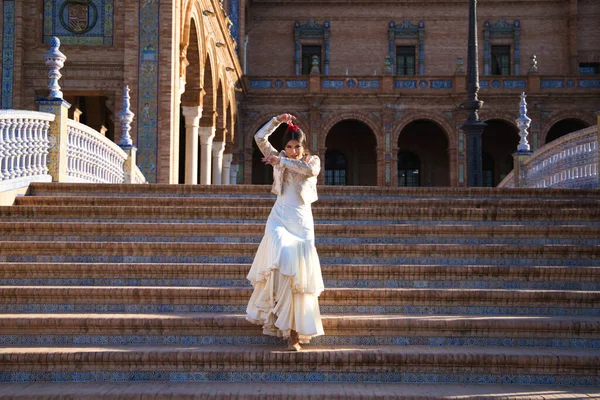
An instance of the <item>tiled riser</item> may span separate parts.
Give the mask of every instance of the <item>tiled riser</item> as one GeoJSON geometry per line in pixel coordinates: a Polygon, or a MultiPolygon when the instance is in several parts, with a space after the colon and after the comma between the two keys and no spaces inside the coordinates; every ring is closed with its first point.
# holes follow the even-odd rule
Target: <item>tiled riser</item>
{"type": "MultiPolygon", "coordinates": [[[[504,315],[502,314],[525,316],[587,316],[600,317],[600,308],[530,307],[467,306],[413,306],[409,305],[403,306],[354,306],[320,305],[321,314],[395,314],[428,315],[462,314],[473,315],[504,315]]],[[[221,305],[217,304],[208,305],[202,304],[154,304],[150,305],[128,304],[60,304],[46,303],[44,304],[0,304],[0,313],[152,313],[208,312],[213,313],[245,313],[246,304],[221,305]]]]}
{"type": "MultiPolygon", "coordinates": [[[[52,335],[2,335],[0,339],[0,346],[26,346],[111,345],[225,345],[279,345],[283,343],[282,339],[263,335],[259,336],[154,336],[141,335],[129,336],[52,335]]],[[[516,347],[573,348],[583,348],[600,349],[600,339],[551,339],[529,338],[483,337],[422,337],[400,336],[332,336],[317,337],[311,341],[311,345],[332,346],[350,345],[355,346],[438,346],[516,347]]]]}
{"type": "Polygon", "coordinates": [[[521,384],[595,386],[600,385],[600,378],[588,376],[564,375],[492,374],[480,374],[470,373],[460,374],[430,373],[426,372],[420,373],[353,373],[331,372],[180,372],[122,372],[101,371],[97,372],[0,372],[0,382],[135,382],[144,381],[149,382],[158,381],[181,382],[338,382],[384,382],[438,384],[445,383],[472,384],[521,384]]]}
{"type": "MultiPolygon", "coordinates": [[[[598,239],[564,238],[538,238],[534,239],[526,238],[431,238],[424,237],[406,238],[375,237],[371,238],[339,238],[317,237],[315,241],[316,246],[323,245],[394,244],[407,245],[430,244],[473,245],[483,245],[490,244],[530,246],[559,245],[589,246],[598,245],[598,239]]],[[[132,242],[149,243],[158,241],[156,236],[96,236],[92,237],[86,236],[10,236],[3,238],[3,241],[11,242],[26,241],[43,241],[52,242],[58,240],[72,242],[76,241],[83,242],[132,242]]],[[[161,236],[159,240],[163,242],[179,242],[216,243],[229,243],[233,244],[246,243],[260,244],[262,237],[215,237],[197,236],[177,237],[161,236]]]]}
{"type": "MultiPolygon", "coordinates": [[[[472,289],[524,289],[547,290],[572,290],[595,291],[600,290],[600,282],[550,282],[506,281],[497,280],[483,281],[453,281],[449,280],[431,281],[420,280],[416,281],[378,280],[360,279],[362,280],[325,280],[325,288],[432,288],[436,289],[445,288],[472,289]]],[[[33,279],[21,278],[0,279],[0,286],[163,286],[186,287],[251,287],[249,281],[242,279],[109,279],[75,278],[68,279],[38,278],[33,279]]]]}
{"type": "MultiPolygon", "coordinates": [[[[409,258],[351,257],[320,257],[321,265],[332,264],[368,264],[391,265],[404,265],[408,264],[419,265],[426,265],[435,264],[451,266],[466,265],[520,266],[552,266],[558,263],[563,266],[600,266],[600,259],[564,259],[560,260],[552,259],[517,258],[433,258],[429,257],[409,258]]],[[[76,262],[109,263],[252,263],[253,257],[248,256],[230,257],[208,256],[76,256],[16,255],[14,256],[0,256],[0,262],[76,262]]]]}

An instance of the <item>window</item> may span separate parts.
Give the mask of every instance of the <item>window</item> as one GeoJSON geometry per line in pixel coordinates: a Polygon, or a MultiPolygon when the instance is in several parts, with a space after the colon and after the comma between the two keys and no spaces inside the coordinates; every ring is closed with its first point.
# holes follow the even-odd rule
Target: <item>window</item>
{"type": "Polygon", "coordinates": [[[321,46],[317,45],[302,45],[302,75],[309,75],[312,67],[312,60],[313,56],[317,56],[319,63],[319,71],[322,71],[321,56],[321,46]]]}
{"type": "Polygon", "coordinates": [[[347,185],[347,165],[345,156],[341,152],[335,151],[327,151],[325,157],[325,185],[347,185]]]}
{"type": "Polygon", "coordinates": [[[510,46],[506,45],[491,45],[491,59],[492,63],[491,68],[491,75],[497,75],[507,76],[511,74],[510,62],[510,46]]]}
{"type": "Polygon", "coordinates": [[[419,187],[420,161],[419,157],[415,154],[410,152],[400,152],[398,155],[398,187],[419,187]]]}
{"type": "Polygon", "coordinates": [[[580,63],[579,66],[579,73],[583,75],[583,74],[588,75],[588,74],[595,75],[600,74],[600,63],[580,63]]]}
{"type": "Polygon", "coordinates": [[[398,46],[396,49],[396,75],[407,76],[411,76],[415,75],[415,46],[398,46]]]}

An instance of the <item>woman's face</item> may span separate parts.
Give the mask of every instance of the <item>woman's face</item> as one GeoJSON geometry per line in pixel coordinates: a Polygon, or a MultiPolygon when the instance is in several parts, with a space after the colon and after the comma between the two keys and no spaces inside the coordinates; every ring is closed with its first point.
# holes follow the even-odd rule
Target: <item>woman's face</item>
{"type": "Polygon", "coordinates": [[[304,154],[304,150],[302,145],[296,140],[291,140],[286,144],[285,149],[284,149],[287,157],[292,159],[296,159],[297,160],[302,158],[304,154]]]}

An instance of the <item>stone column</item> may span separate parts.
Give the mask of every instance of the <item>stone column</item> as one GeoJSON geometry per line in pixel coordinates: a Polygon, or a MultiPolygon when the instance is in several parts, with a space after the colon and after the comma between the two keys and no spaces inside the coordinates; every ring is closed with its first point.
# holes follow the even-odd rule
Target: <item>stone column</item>
{"type": "Polygon", "coordinates": [[[237,184],[237,178],[239,166],[238,164],[232,164],[230,170],[230,184],[235,185],[237,184]]]}
{"type": "Polygon", "coordinates": [[[213,158],[212,163],[212,184],[217,185],[222,185],[223,163],[223,154],[225,147],[225,142],[213,142],[212,147],[212,154],[213,158]]]}
{"type": "Polygon", "coordinates": [[[197,184],[198,168],[198,149],[199,123],[202,113],[202,107],[198,106],[182,106],[182,112],[185,118],[186,132],[185,178],[185,184],[197,184]]]}
{"type": "Polygon", "coordinates": [[[222,166],[223,164],[222,173],[222,184],[225,185],[229,185],[231,181],[230,177],[231,171],[231,164],[233,157],[234,156],[230,153],[228,154],[224,154],[223,157],[223,161],[222,166]]]}
{"type": "Polygon", "coordinates": [[[199,130],[200,138],[201,154],[201,158],[200,175],[201,179],[200,183],[203,185],[211,185],[211,175],[212,153],[212,148],[213,140],[215,136],[215,126],[209,126],[207,127],[200,127],[199,130]]]}

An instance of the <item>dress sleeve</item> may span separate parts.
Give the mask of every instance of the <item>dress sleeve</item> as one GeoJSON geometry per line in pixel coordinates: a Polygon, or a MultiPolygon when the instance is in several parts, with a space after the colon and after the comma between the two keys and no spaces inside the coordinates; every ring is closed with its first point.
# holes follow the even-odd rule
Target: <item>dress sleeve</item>
{"type": "Polygon", "coordinates": [[[268,140],[268,138],[277,128],[281,124],[275,116],[269,121],[255,134],[254,138],[256,142],[258,147],[264,156],[266,157],[270,155],[278,155],[279,152],[274,148],[268,140]]]}
{"type": "Polygon", "coordinates": [[[311,156],[307,162],[300,160],[293,160],[289,158],[285,157],[281,157],[280,162],[281,166],[307,176],[317,176],[320,171],[320,160],[318,156],[311,156]]]}

